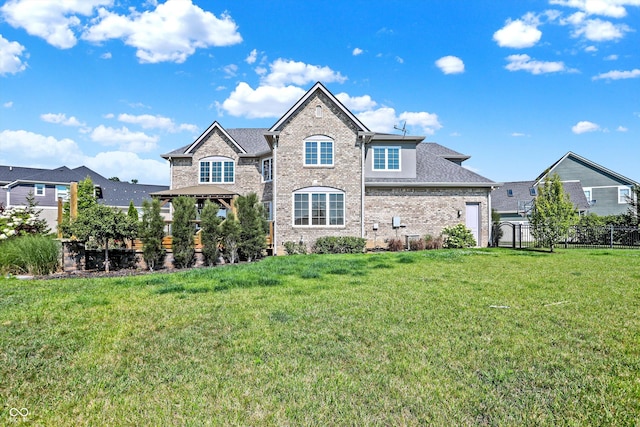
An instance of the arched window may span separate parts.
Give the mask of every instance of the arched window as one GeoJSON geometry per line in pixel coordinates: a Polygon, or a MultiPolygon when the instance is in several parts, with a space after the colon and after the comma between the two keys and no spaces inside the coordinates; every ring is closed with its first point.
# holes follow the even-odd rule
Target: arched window
{"type": "Polygon", "coordinates": [[[293,226],[300,226],[325,227],[330,226],[345,226],[345,193],[338,189],[327,187],[307,187],[293,192],[293,226]]]}
{"type": "Polygon", "coordinates": [[[304,166],[319,166],[323,167],[328,166],[333,166],[334,162],[334,145],[333,141],[330,137],[323,135],[315,135],[305,139],[304,144],[304,166]]]}
{"type": "Polygon", "coordinates": [[[232,158],[217,156],[213,156],[211,157],[207,157],[200,160],[199,177],[199,183],[234,183],[235,179],[235,163],[232,158]]]}

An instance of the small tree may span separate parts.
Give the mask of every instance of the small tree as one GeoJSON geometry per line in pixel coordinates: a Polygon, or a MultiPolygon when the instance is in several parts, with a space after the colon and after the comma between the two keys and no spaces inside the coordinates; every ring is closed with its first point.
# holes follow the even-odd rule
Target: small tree
{"type": "Polygon", "coordinates": [[[497,247],[501,238],[503,237],[503,231],[500,225],[500,214],[496,210],[492,208],[491,213],[492,229],[491,246],[497,247]]]}
{"type": "Polygon", "coordinates": [[[220,231],[222,244],[223,256],[232,264],[236,262],[238,257],[238,251],[241,231],[240,226],[233,213],[229,211],[225,220],[220,224],[220,231]]]}
{"type": "Polygon", "coordinates": [[[37,208],[38,204],[32,191],[29,191],[26,197],[27,205],[25,212],[31,216],[31,220],[27,222],[28,230],[29,234],[47,234],[51,231],[45,219],[40,218],[40,214],[42,213],[42,210],[37,208]]]}
{"type": "MultiPolygon", "coordinates": [[[[77,205],[78,217],[82,216],[82,213],[86,211],[97,204],[94,185],[90,177],[88,175],[86,178],[78,183],[77,196],[77,205]]],[[[66,201],[63,205],[63,217],[62,222],[59,227],[63,237],[69,238],[72,234],[70,229],[71,225],[70,210],[70,201],[66,201]]]]}
{"type": "Polygon", "coordinates": [[[174,264],[179,268],[185,268],[191,266],[193,262],[195,253],[194,244],[194,237],[196,230],[195,219],[196,221],[196,209],[195,200],[190,197],[181,196],[173,199],[173,204],[174,208],[172,230],[172,247],[174,260],[174,264]]]}
{"type": "Polygon", "coordinates": [[[143,200],[143,210],[142,221],[140,225],[140,235],[143,245],[143,257],[149,269],[152,270],[157,266],[162,264],[165,254],[165,250],[162,245],[162,240],[164,236],[164,222],[160,212],[160,202],[157,198],[151,201],[147,200],[143,200]]]}
{"type": "Polygon", "coordinates": [[[219,248],[221,235],[220,230],[221,219],[218,215],[219,209],[219,205],[208,200],[205,203],[201,213],[201,242],[203,246],[202,251],[205,265],[216,265],[220,253],[219,248]]]}
{"type": "Polygon", "coordinates": [[[640,186],[633,186],[631,192],[631,196],[627,198],[629,206],[625,215],[627,218],[629,225],[634,226],[640,226],[640,186]]]}
{"type": "Polygon", "coordinates": [[[74,221],[70,224],[70,230],[79,240],[86,241],[94,240],[97,244],[105,249],[105,269],[108,273],[110,269],[109,254],[109,244],[110,240],[122,240],[135,238],[137,230],[137,224],[132,222],[123,212],[117,209],[98,204],[96,204],[86,210],[74,221]]]}
{"type": "Polygon", "coordinates": [[[442,232],[445,237],[444,244],[443,244],[445,248],[466,248],[475,246],[476,242],[474,237],[472,231],[468,229],[465,225],[461,223],[451,227],[445,227],[442,232]]]}
{"type": "Polygon", "coordinates": [[[559,176],[554,173],[551,177],[547,176],[543,185],[538,188],[538,195],[534,202],[534,205],[529,218],[532,234],[542,246],[547,247],[553,252],[555,245],[561,238],[566,237],[570,227],[577,222],[577,216],[575,207],[571,201],[569,196],[565,191],[559,176]]]}
{"type": "Polygon", "coordinates": [[[137,210],[134,205],[133,200],[131,200],[128,208],[127,215],[132,221],[137,222],[139,219],[139,215],[137,210]]]}
{"type": "Polygon", "coordinates": [[[242,257],[250,262],[255,259],[260,258],[266,248],[267,221],[265,220],[264,209],[255,193],[250,193],[245,196],[240,196],[235,200],[235,204],[237,211],[237,216],[240,227],[240,236],[238,249],[239,253],[242,257]]]}

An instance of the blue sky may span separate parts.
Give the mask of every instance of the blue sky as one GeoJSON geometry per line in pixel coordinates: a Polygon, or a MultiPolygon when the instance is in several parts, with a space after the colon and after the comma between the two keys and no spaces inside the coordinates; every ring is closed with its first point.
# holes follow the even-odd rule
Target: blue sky
{"type": "Polygon", "coordinates": [[[321,81],[372,130],[394,133],[406,123],[407,132],[472,156],[464,165],[489,178],[500,182],[532,179],[570,150],[632,179],[640,178],[640,0],[458,0],[350,1],[78,0],[7,0],[0,3],[0,165],[48,167],[85,165],[106,176],[146,183],[169,184],[168,165],[159,155],[190,143],[216,119],[225,127],[269,127],[317,81],[321,81]]]}

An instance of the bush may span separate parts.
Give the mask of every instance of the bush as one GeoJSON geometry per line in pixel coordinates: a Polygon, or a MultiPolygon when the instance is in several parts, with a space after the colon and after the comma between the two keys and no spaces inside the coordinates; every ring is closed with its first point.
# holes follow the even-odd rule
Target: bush
{"type": "Polygon", "coordinates": [[[405,244],[402,239],[396,238],[390,238],[392,239],[388,239],[388,244],[387,246],[388,250],[393,252],[402,251],[405,249],[405,244]]]}
{"type": "Polygon", "coordinates": [[[439,236],[434,238],[434,237],[430,235],[426,235],[425,238],[425,249],[429,250],[442,249],[443,247],[443,239],[442,235],[439,236]]]}
{"type": "Polygon", "coordinates": [[[172,202],[174,208],[172,230],[172,248],[174,261],[174,265],[178,268],[183,268],[190,267],[194,260],[195,251],[194,246],[194,237],[196,229],[194,221],[196,218],[196,210],[195,199],[189,197],[181,196],[174,199],[172,202]]]}
{"type": "Polygon", "coordinates": [[[0,270],[4,275],[5,273],[18,274],[44,275],[55,272],[58,267],[60,258],[60,243],[50,237],[39,235],[27,235],[5,240],[0,243],[0,270]]]}
{"type": "Polygon", "coordinates": [[[426,243],[424,239],[422,238],[418,238],[420,239],[413,239],[409,240],[409,249],[412,251],[421,251],[426,249],[426,243]]]}
{"type": "Polygon", "coordinates": [[[346,236],[325,236],[317,239],[313,247],[313,252],[319,254],[333,254],[356,253],[363,253],[366,243],[366,239],[358,237],[346,236]]]}
{"type": "Polygon", "coordinates": [[[143,258],[149,270],[153,270],[157,267],[162,267],[166,252],[162,245],[162,241],[164,236],[164,221],[161,215],[160,199],[153,199],[152,201],[146,200],[143,201],[143,210],[142,221],[139,225],[139,231],[143,247],[143,258]]]}
{"type": "Polygon", "coordinates": [[[443,230],[443,234],[447,236],[444,242],[444,247],[449,248],[465,248],[475,246],[476,242],[474,237],[471,231],[463,224],[458,224],[452,227],[445,227],[443,230]]]}
{"type": "Polygon", "coordinates": [[[306,245],[302,242],[297,242],[299,243],[289,241],[284,243],[284,247],[287,254],[288,255],[292,255],[301,254],[303,255],[307,254],[307,249],[306,245]]]}

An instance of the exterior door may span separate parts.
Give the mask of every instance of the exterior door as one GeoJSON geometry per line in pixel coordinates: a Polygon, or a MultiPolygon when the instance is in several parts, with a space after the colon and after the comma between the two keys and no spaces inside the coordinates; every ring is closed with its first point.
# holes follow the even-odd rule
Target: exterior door
{"type": "Polygon", "coordinates": [[[480,224],[480,213],[479,209],[480,205],[476,203],[474,204],[468,203],[466,206],[465,224],[467,228],[471,230],[476,241],[477,246],[480,246],[479,236],[480,224]]]}

